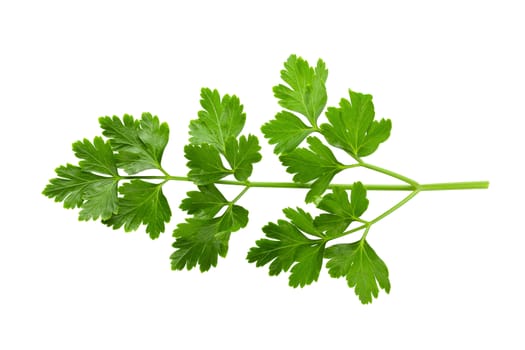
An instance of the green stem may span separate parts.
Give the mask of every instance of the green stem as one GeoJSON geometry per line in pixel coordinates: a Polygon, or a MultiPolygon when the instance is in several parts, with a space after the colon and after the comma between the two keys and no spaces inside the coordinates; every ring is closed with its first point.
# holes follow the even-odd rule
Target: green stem
{"type": "MultiPolygon", "coordinates": [[[[362,223],[362,225],[336,235],[324,238],[324,241],[330,241],[350,234],[365,229],[361,241],[363,244],[370,229],[373,225],[394,212],[404,205],[422,191],[453,190],[478,189],[486,189],[490,186],[488,181],[453,182],[447,183],[442,183],[420,184],[414,180],[398,173],[367,163],[356,157],[357,164],[347,165],[342,166],[344,169],[357,167],[363,167],[384,174],[402,181],[407,185],[385,184],[374,184],[364,185],[367,190],[396,191],[412,191],[407,196],[390,208],[372,220],[368,221],[357,218],[354,221],[362,223]]],[[[219,180],[214,183],[218,184],[240,186],[245,186],[242,190],[228,205],[233,206],[251,187],[270,188],[310,189],[312,185],[292,182],[243,182],[232,180],[219,180]]],[[[118,176],[119,180],[145,179],[154,180],[162,180],[162,184],[168,181],[184,181],[193,182],[189,177],[181,176],[170,176],[162,167],[161,170],[164,175],[152,176],[118,176]]],[[[330,184],[327,188],[332,189],[337,187],[345,189],[352,189],[352,184],[330,184]]]]}
{"type": "Polygon", "coordinates": [[[361,237],[361,241],[365,240],[371,226],[394,212],[404,205],[420,192],[420,190],[413,190],[410,194],[390,208],[372,220],[367,222],[362,225],[336,235],[331,236],[326,240],[333,240],[350,234],[361,230],[365,229],[362,239],[361,237]]]}
{"type": "Polygon", "coordinates": [[[360,241],[360,245],[363,246],[363,245],[366,240],[366,238],[372,225],[372,223],[371,225],[370,223],[365,226],[365,230],[362,237],[361,237],[360,241]]]}
{"type": "Polygon", "coordinates": [[[159,169],[164,175],[164,176],[168,177],[170,176],[168,172],[163,168],[159,165],[159,169]]]}
{"type": "Polygon", "coordinates": [[[250,186],[248,185],[246,185],[244,189],[229,203],[232,205],[234,204],[249,190],[250,186]]]}
{"type": "MultiPolygon", "coordinates": [[[[483,189],[489,188],[489,181],[471,181],[469,182],[432,183],[430,184],[418,184],[418,186],[411,185],[385,184],[369,184],[364,187],[368,190],[381,191],[413,191],[417,189],[421,191],[452,190],[483,189]]],[[[311,188],[311,184],[303,184],[291,182],[252,182],[248,183],[232,180],[220,180],[214,183],[218,184],[266,188],[280,188],[307,189],[311,188]]],[[[180,176],[161,176],[122,176],[118,179],[127,180],[136,179],[151,180],[182,181],[193,182],[188,177],[180,176]]],[[[327,188],[332,189],[336,187],[346,189],[352,189],[352,184],[332,184],[327,188]]]]}
{"type": "Polygon", "coordinates": [[[370,169],[375,171],[392,177],[400,180],[407,183],[407,184],[411,185],[415,188],[419,188],[420,186],[418,182],[412,179],[400,174],[384,168],[363,162],[363,161],[359,160],[359,165],[365,168],[370,169]]]}
{"type": "Polygon", "coordinates": [[[414,190],[414,191],[400,201],[392,207],[381,214],[369,222],[369,225],[376,223],[391,214],[409,201],[414,197],[421,191],[418,190],[414,190]]]}
{"type": "Polygon", "coordinates": [[[475,182],[457,182],[445,183],[423,184],[420,185],[420,190],[423,191],[447,190],[475,189],[488,189],[489,185],[489,181],[479,181],[475,182]]]}

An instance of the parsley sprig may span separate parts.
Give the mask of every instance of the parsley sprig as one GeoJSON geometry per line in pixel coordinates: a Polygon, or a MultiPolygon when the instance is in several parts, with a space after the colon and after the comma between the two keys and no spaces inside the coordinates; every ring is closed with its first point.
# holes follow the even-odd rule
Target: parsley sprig
{"type": "Polygon", "coordinates": [[[188,215],[173,231],[174,243],[171,264],[173,270],[198,268],[204,272],[217,265],[220,257],[226,257],[231,235],[248,225],[249,210],[239,204],[239,200],[252,188],[306,189],[305,204],[311,208],[283,208],[284,217],[263,227],[264,238],[257,240],[247,255],[247,260],[258,267],[268,265],[270,276],[289,271],[289,286],[303,287],[318,280],[325,260],[328,274],[335,278],[344,277],[362,303],[371,303],[381,289],[390,292],[389,269],[368,242],[367,237],[374,225],[401,207],[422,191],[489,188],[487,181],[426,184],[421,184],[413,179],[363,160],[374,153],[390,137],[391,121],[387,119],[376,119],[371,95],[349,90],[336,107],[326,107],[327,100],[326,81],[329,73],[322,59],[313,68],[305,59],[292,55],[287,60],[281,73],[282,83],[274,87],[274,94],[283,110],[262,126],[261,130],[288,173],[293,174],[293,182],[263,182],[249,181],[255,164],[262,160],[258,136],[242,133],[247,117],[237,96],[220,95],[218,91],[205,88],[201,91],[201,110],[189,126],[189,141],[183,150],[189,170],[186,176],[171,175],[162,167],[162,157],[169,139],[169,127],[155,116],[145,112],[139,120],[129,115],[99,118],[102,136],[75,142],[72,149],[79,160],[77,165],[67,164],[56,168],[57,176],[50,180],[42,193],[69,208],[79,208],[79,220],[97,220],[115,229],[123,228],[127,232],[136,230],[142,225],[152,239],[158,238],[171,218],[172,211],[162,189],[168,181],[191,181],[197,188],[189,192],[178,207],[188,215]],[[349,184],[336,184],[332,182],[336,175],[356,168],[363,168],[400,180],[399,185],[349,184]],[[376,217],[366,218],[365,214],[369,206],[367,190],[409,191],[407,196],[376,217]],[[237,186],[241,189],[234,198],[228,199],[221,191],[221,186],[237,186]],[[348,156],[338,160],[333,149],[340,149],[348,156]],[[350,238],[350,242],[340,242],[343,237],[350,238]]]}

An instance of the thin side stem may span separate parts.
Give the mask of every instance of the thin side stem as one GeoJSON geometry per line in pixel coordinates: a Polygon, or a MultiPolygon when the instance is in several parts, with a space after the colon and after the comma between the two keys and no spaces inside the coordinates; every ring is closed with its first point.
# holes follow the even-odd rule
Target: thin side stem
{"type": "Polygon", "coordinates": [[[170,176],[168,172],[161,166],[159,164],[159,170],[167,177],[169,177],[170,176]]]}
{"type": "Polygon", "coordinates": [[[391,214],[398,209],[408,202],[420,192],[419,190],[414,190],[414,191],[400,201],[392,207],[381,214],[369,222],[370,225],[376,223],[391,214]]]}
{"type": "Polygon", "coordinates": [[[411,185],[415,188],[419,188],[420,186],[418,182],[412,179],[400,174],[387,169],[360,161],[359,163],[362,167],[373,170],[380,173],[387,175],[394,178],[398,179],[411,185]]]}
{"type": "Polygon", "coordinates": [[[365,232],[361,240],[365,239],[371,226],[394,212],[404,205],[420,192],[419,190],[413,190],[410,194],[390,208],[372,220],[367,222],[362,225],[336,235],[329,237],[328,240],[332,240],[343,237],[350,234],[357,232],[365,228],[365,232]]]}
{"type": "Polygon", "coordinates": [[[244,189],[230,202],[231,205],[235,204],[250,188],[252,186],[246,185],[244,189]]]}
{"type": "MultiPolygon", "coordinates": [[[[405,185],[393,184],[372,184],[364,185],[367,190],[396,191],[411,191],[407,196],[390,208],[372,220],[368,221],[357,218],[354,221],[362,223],[362,225],[333,236],[327,237],[323,240],[326,242],[345,236],[364,229],[364,232],[361,238],[361,244],[363,244],[370,229],[373,225],[394,212],[404,205],[422,191],[453,190],[478,189],[486,189],[490,186],[488,181],[455,182],[445,183],[420,184],[412,179],[400,174],[384,168],[363,162],[360,158],[356,157],[357,164],[347,165],[343,165],[341,169],[347,169],[357,167],[363,167],[389,176],[407,183],[405,185]]],[[[242,190],[228,205],[233,206],[251,187],[271,188],[311,189],[311,184],[304,184],[292,182],[244,182],[232,180],[219,180],[214,183],[218,184],[240,186],[245,186],[242,190]]],[[[183,176],[173,176],[168,174],[162,167],[160,170],[164,175],[151,176],[147,175],[119,176],[118,180],[146,179],[155,180],[162,180],[162,184],[168,181],[181,181],[194,182],[189,177],[183,176]]],[[[329,184],[328,189],[341,188],[348,190],[352,190],[353,184],[329,184]]]]}
{"type": "Polygon", "coordinates": [[[370,229],[372,225],[372,223],[371,225],[370,223],[365,226],[365,230],[362,237],[361,236],[360,244],[362,247],[363,245],[366,240],[366,238],[370,229]]]}

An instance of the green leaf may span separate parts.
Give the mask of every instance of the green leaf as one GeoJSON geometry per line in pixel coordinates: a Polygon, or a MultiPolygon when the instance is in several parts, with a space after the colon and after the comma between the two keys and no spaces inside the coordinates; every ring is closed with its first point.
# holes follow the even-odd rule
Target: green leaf
{"type": "Polygon", "coordinates": [[[247,225],[248,221],[248,211],[240,206],[234,205],[227,208],[222,216],[214,218],[188,218],[185,223],[179,224],[172,234],[177,239],[172,246],[177,249],[171,256],[172,270],[192,269],[198,264],[201,271],[204,272],[217,265],[219,255],[224,258],[227,253],[230,234],[247,225]]]}
{"type": "Polygon", "coordinates": [[[318,280],[322,264],[325,247],[325,243],[321,243],[301,248],[296,258],[297,262],[292,268],[289,279],[289,285],[293,287],[303,287],[312,283],[313,282],[318,280]]]}
{"type": "Polygon", "coordinates": [[[217,188],[214,184],[203,185],[198,187],[199,191],[191,191],[187,193],[188,197],[183,200],[180,206],[181,209],[196,217],[209,218],[213,218],[224,206],[228,205],[228,201],[217,188]]]}
{"type": "Polygon", "coordinates": [[[299,229],[304,232],[317,237],[323,238],[324,236],[323,232],[318,229],[314,224],[314,220],[311,215],[307,212],[300,208],[293,209],[289,208],[285,208],[283,211],[287,218],[289,218],[292,224],[293,224],[299,229]]]}
{"type": "Polygon", "coordinates": [[[116,164],[111,146],[100,137],[95,137],[93,143],[86,139],[82,141],[78,141],[73,144],[73,150],[76,157],[80,159],[79,164],[83,171],[93,172],[117,177],[118,175],[116,164]]]}
{"type": "Polygon", "coordinates": [[[299,227],[305,228],[309,231],[318,232],[313,226],[313,221],[310,215],[307,215],[304,211],[288,208],[283,211],[292,222],[284,220],[278,220],[277,224],[271,223],[262,228],[267,238],[256,241],[256,247],[251,248],[247,256],[247,260],[251,263],[256,263],[257,267],[263,266],[270,263],[269,270],[269,275],[277,275],[284,271],[288,271],[291,267],[291,274],[289,278],[289,284],[294,287],[303,286],[310,284],[318,279],[320,270],[322,266],[322,259],[325,245],[324,241],[310,239],[304,235],[299,227]]]}
{"type": "Polygon", "coordinates": [[[274,96],[279,99],[279,104],[285,108],[299,113],[307,117],[312,126],[316,126],[317,120],[326,105],[327,100],[327,96],[325,84],[328,74],[325,64],[322,60],[318,60],[316,68],[310,67],[307,61],[292,54],[284,64],[285,69],[281,71],[281,78],[288,86],[281,84],[273,88],[274,96]]]}
{"type": "Polygon", "coordinates": [[[43,194],[50,198],[54,198],[56,202],[63,202],[64,208],[70,209],[78,207],[80,208],[84,202],[84,194],[89,186],[90,186],[97,182],[102,181],[107,178],[84,171],[80,167],[69,164],[58,167],[55,171],[58,177],[51,179],[44,189],[43,194]]]}
{"type": "Polygon", "coordinates": [[[184,150],[185,152],[185,156],[188,160],[187,165],[190,169],[188,176],[196,185],[204,185],[213,183],[223,178],[224,177],[233,173],[233,171],[225,168],[223,164],[218,150],[212,146],[208,144],[194,145],[190,144],[185,146],[184,150]]]}
{"type": "Polygon", "coordinates": [[[137,230],[141,224],[146,225],[146,231],[152,239],[158,238],[160,234],[165,231],[165,223],[169,222],[171,215],[171,211],[168,203],[162,191],[162,183],[156,184],[139,180],[134,180],[121,186],[118,191],[124,196],[119,199],[119,209],[117,214],[104,221],[105,224],[117,229],[123,226],[126,232],[137,230]]]}
{"type": "Polygon", "coordinates": [[[341,233],[346,229],[351,222],[358,220],[368,207],[368,200],[366,196],[366,190],[361,182],[357,182],[352,185],[351,196],[351,202],[345,190],[339,187],[335,187],[330,194],[325,195],[319,203],[318,208],[330,214],[321,214],[314,219],[315,226],[320,230],[325,231],[328,236],[341,233]]]}
{"type": "Polygon", "coordinates": [[[238,140],[232,137],[227,140],[225,147],[225,157],[229,163],[235,177],[239,181],[246,181],[252,173],[253,169],[253,164],[261,160],[261,155],[259,152],[261,148],[259,145],[257,137],[253,135],[249,135],[248,138],[241,136],[238,140]]]}
{"type": "Polygon", "coordinates": [[[219,256],[224,257],[226,256],[228,249],[229,234],[224,234],[218,235],[218,227],[217,220],[192,218],[183,223],[178,225],[173,235],[177,238],[173,245],[176,250],[171,256],[171,265],[173,270],[181,270],[186,267],[189,270],[193,268],[198,264],[201,271],[204,272],[217,265],[219,256]]]}
{"type": "Polygon", "coordinates": [[[368,244],[365,240],[347,244],[337,244],[326,249],[324,257],[329,259],[327,266],[329,274],[334,278],[345,277],[349,287],[355,288],[355,292],[363,304],[371,303],[373,298],[378,296],[379,287],[389,293],[390,289],[390,282],[388,276],[388,270],[385,264],[368,244]]]}
{"type": "Polygon", "coordinates": [[[100,137],[96,137],[92,143],[87,139],[73,143],[73,149],[76,156],[80,159],[78,167],[70,164],[55,169],[58,177],[50,180],[48,185],[44,188],[43,194],[58,201],[63,201],[65,208],[80,207],[79,220],[106,219],[112,216],[118,209],[117,194],[118,174],[111,146],[100,137]],[[102,176],[97,174],[104,174],[112,177],[102,176]]]}
{"type": "Polygon", "coordinates": [[[314,131],[313,128],[306,125],[295,115],[287,111],[282,111],[276,115],[274,119],[264,124],[261,128],[261,130],[266,138],[269,139],[269,144],[275,144],[274,152],[277,154],[286,153],[290,152],[299,146],[308,135],[314,131]]]}
{"type": "Polygon", "coordinates": [[[143,113],[140,121],[127,114],[121,120],[118,116],[111,117],[102,117],[98,120],[103,131],[103,135],[109,138],[113,149],[118,152],[116,156],[118,167],[123,169],[129,174],[135,174],[141,171],[149,169],[155,169],[162,170],[161,163],[164,150],[168,142],[169,136],[169,126],[165,123],[160,123],[159,118],[148,113],[143,113]]]}
{"type": "Polygon", "coordinates": [[[248,220],[248,216],[249,212],[244,207],[237,205],[230,205],[227,209],[223,215],[220,218],[218,226],[218,233],[220,234],[225,232],[229,233],[231,232],[235,232],[242,228],[246,227],[248,220]]]}
{"type": "Polygon", "coordinates": [[[160,123],[160,122],[157,116],[153,116],[149,113],[143,113],[140,123],[140,128],[138,131],[138,135],[148,154],[150,154],[155,161],[160,164],[162,159],[163,153],[168,142],[169,138],[169,128],[167,123],[160,123]]]}
{"type": "Polygon", "coordinates": [[[363,94],[349,90],[350,100],[342,99],[339,108],[332,107],[327,110],[326,114],[329,124],[321,124],[322,133],[330,144],[334,146],[342,149],[354,157],[362,157],[370,155],[376,151],[380,143],[386,141],[390,135],[391,127],[391,121],[383,119],[379,121],[374,120],[375,113],[371,95],[363,94]]]}
{"type": "Polygon", "coordinates": [[[190,142],[195,145],[206,144],[212,145],[222,153],[225,151],[226,141],[232,137],[235,138],[240,134],[245,124],[246,116],[243,112],[243,108],[237,96],[224,95],[222,100],[217,90],[211,90],[204,87],[201,91],[201,105],[203,109],[198,114],[198,119],[191,121],[189,126],[190,130],[190,142]]]}
{"type": "Polygon", "coordinates": [[[96,220],[100,217],[102,221],[108,219],[118,211],[117,189],[118,179],[106,178],[93,183],[86,188],[83,197],[84,201],[82,205],[81,210],[79,213],[79,220],[83,221],[87,221],[91,219],[96,220]]]}
{"type": "Polygon", "coordinates": [[[282,155],[280,159],[284,166],[286,166],[289,173],[295,174],[293,181],[300,183],[307,183],[314,181],[306,197],[306,202],[312,202],[326,190],[334,176],[344,168],[342,164],[338,162],[331,150],[326,146],[316,137],[309,137],[307,140],[310,149],[298,148],[288,154],[282,155]]]}

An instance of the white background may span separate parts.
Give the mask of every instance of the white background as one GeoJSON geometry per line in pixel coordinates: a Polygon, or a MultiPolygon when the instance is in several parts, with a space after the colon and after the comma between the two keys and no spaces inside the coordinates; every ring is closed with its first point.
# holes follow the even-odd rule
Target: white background
{"type": "MultiPolygon", "coordinates": [[[[445,349],[476,348],[523,349],[524,304],[524,165],[524,12],[517,1],[337,1],[183,1],[114,2],[2,1],[0,7],[1,214],[0,255],[0,349],[274,349],[354,348],[445,349]],[[490,190],[422,193],[400,210],[372,228],[369,237],[372,245],[389,266],[392,289],[388,296],[383,291],[374,303],[363,307],[344,281],[331,279],[323,269],[319,282],[300,290],[287,287],[287,276],[267,277],[267,270],[245,262],[246,252],[261,235],[260,226],[281,217],[281,207],[302,205],[303,191],[251,190],[240,202],[250,210],[250,226],[232,236],[229,255],[210,273],[170,271],[171,231],[185,216],[176,208],[191,184],[171,183],[165,187],[174,213],[165,235],[152,242],[142,230],[130,234],[110,229],[97,222],[77,222],[75,211],[67,210],[40,194],[56,166],[75,161],[71,151],[71,142],[99,135],[97,117],[151,112],[170,124],[171,138],[163,162],[170,173],[183,176],[186,171],[182,148],[187,139],[187,125],[199,109],[199,89],[204,86],[239,95],[249,118],[245,130],[261,137],[259,127],[279,110],[270,88],[279,82],[281,64],[293,52],[314,63],[321,56],[330,70],[328,82],[329,104],[336,104],[348,88],[373,94],[378,117],[393,119],[392,137],[368,160],[424,182],[491,180],[490,190]]],[[[263,138],[263,161],[256,166],[253,180],[290,180],[263,138]]],[[[392,204],[402,194],[370,193],[370,215],[392,204]]],[[[350,171],[337,178],[341,183],[355,180],[350,171]]],[[[367,176],[358,178],[367,183],[390,181],[367,176]]]]}

